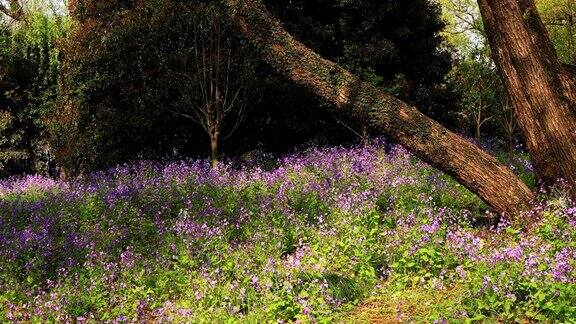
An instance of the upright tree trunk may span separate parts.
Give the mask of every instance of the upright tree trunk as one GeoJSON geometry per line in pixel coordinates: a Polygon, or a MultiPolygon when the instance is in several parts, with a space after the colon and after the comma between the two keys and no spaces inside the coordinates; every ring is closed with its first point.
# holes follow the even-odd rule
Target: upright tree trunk
{"type": "Polygon", "coordinates": [[[508,131],[507,138],[507,152],[510,154],[508,155],[512,155],[514,151],[514,134],[509,132],[508,131]]]}
{"type": "Polygon", "coordinates": [[[521,210],[527,206],[532,197],[531,191],[507,168],[481,149],[443,127],[414,108],[381,90],[363,81],[338,65],[322,58],[289,35],[280,24],[268,11],[260,0],[225,0],[229,7],[231,16],[238,24],[241,32],[258,50],[262,58],[274,69],[294,82],[307,88],[320,98],[332,104],[336,111],[346,113],[352,118],[390,136],[430,164],[449,174],[499,212],[510,217],[517,216],[521,210]]]}
{"type": "Polygon", "coordinates": [[[220,136],[218,131],[217,131],[210,134],[211,148],[211,165],[212,169],[216,169],[218,168],[219,156],[219,148],[220,136]]]}
{"type": "Polygon", "coordinates": [[[363,147],[367,147],[370,143],[370,138],[369,131],[367,126],[363,125],[362,128],[362,134],[361,132],[362,137],[361,138],[361,142],[363,147]]]}
{"type": "Polygon", "coordinates": [[[534,161],[535,171],[540,182],[546,186],[552,186],[560,177],[572,184],[576,183],[576,85],[572,75],[560,62],[546,30],[538,14],[533,0],[478,0],[494,59],[501,74],[520,128],[526,139],[528,148],[534,161]]]}
{"type": "Polygon", "coordinates": [[[476,118],[475,129],[475,136],[478,144],[481,144],[481,130],[482,122],[481,115],[480,115],[476,118]]]}

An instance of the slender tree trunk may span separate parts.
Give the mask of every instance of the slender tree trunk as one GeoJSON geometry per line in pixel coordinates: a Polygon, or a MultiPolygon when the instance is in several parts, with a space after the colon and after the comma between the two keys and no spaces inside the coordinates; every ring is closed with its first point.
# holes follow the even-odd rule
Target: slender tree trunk
{"type": "Polygon", "coordinates": [[[520,128],[526,139],[528,148],[534,161],[535,171],[540,182],[545,186],[552,186],[560,178],[566,180],[571,184],[576,183],[576,85],[572,76],[559,61],[557,55],[546,30],[538,14],[533,0],[478,0],[494,59],[501,74],[520,128]]]}
{"type": "Polygon", "coordinates": [[[481,140],[481,132],[480,127],[481,129],[480,125],[477,125],[476,128],[476,139],[479,145],[480,144],[482,143],[481,140]]]}
{"type": "Polygon", "coordinates": [[[212,169],[217,169],[218,167],[219,157],[220,135],[218,131],[216,131],[210,134],[211,150],[211,165],[212,169]]]}
{"type": "Polygon", "coordinates": [[[507,150],[510,156],[513,153],[514,149],[514,134],[515,133],[508,131],[507,138],[507,150]]]}
{"type": "Polygon", "coordinates": [[[370,138],[369,131],[367,126],[363,125],[362,128],[362,139],[361,137],[362,145],[363,147],[367,147],[370,143],[370,138]]]}
{"type": "Polygon", "coordinates": [[[63,181],[65,181],[69,180],[67,169],[65,167],[61,166],[59,169],[59,179],[63,181]]]}
{"type": "Polygon", "coordinates": [[[428,163],[449,174],[499,212],[513,218],[528,205],[533,195],[523,182],[493,157],[466,140],[450,131],[406,103],[367,83],[331,61],[325,60],[288,34],[281,25],[268,11],[260,0],[226,0],[232,17],[237,23],[241,32],[258,50],[262,58],[274,69],[294,82],[307,88],[320,98],[331,104],[336,112],[345,113],[355,120],[367,124],[370,128],[389,135],[428,163]]]}
{"type": "Polygon", "coordinates": [[[481,144],[481,127],[482,123],[481,114],[480,114],[476,117],[475,128],[475,134],[478,144],[481,144]]]}

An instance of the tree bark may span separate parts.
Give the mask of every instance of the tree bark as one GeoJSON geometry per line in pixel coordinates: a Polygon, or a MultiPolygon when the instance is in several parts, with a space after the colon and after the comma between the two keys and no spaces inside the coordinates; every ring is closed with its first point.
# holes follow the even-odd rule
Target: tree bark
{"type": "Polygon", "coordinates": [[[219,156],[219,145],[220,139],[219,132],[214,132],[216,133],[210,134],[211,150],[211,165],[212,169],[216,169],[218,168],[219,156]]]}
{"type": "Polygon", "coordinates": [[[237,23],[241,32],[257,49],[262,58],[274,69],[294,82],[307,88],[320,98],[329,103],[335,111],[346,113],[352,118],[367,125],[374,130],[387,134],[425,161],[452,176],[463,185],[475,193],[489,205],[502,214],[512,218],[518,216],[521,210],[527,206],[534,194],[509,169],[501,164],[493,157],[476,146],[448,130],[413,107],[362,80],[333,62],[324,59],[296,40],[284,30],[279,21],[272,17],[260,0],[225,0],[232,17],[237,23]]]}
{"type": "Polygon", "coordinates": [[[558,179],[564,179],[571,185],[576,184],[576,86],[572,72],[560,63],[556,52],[545,28],[538,14],[533,0],[478,0],[491,49],[493,58],[501,74],[520,128],[526,139],[528,148],[532,156],[536,174],[541,184],[547,187],[554,185],[558,179]]]}

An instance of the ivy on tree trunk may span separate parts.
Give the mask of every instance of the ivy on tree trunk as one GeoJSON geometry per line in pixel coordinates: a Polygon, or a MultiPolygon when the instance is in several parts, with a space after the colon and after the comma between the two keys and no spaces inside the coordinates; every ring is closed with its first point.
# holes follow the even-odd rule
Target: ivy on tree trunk
{"type": "Polygon", "coordinates": [[[271,14],[260,0],[225,0],[231,17],[237,24],[241,33],[256,47],[263,60],[274,69],[294,82],[307,88],[320,98],[331,104],[331,108],[367,125],[373,129],[391,137],[425,161],[452,176],[463,185],[475,193],[489,205],[502,214],[512,218],[516,217],[527,207],[533,196],[529,188],[509,169],[497,161],[493,156],[419,112],[416,108],[369,84],[337,64],[323,58],[293,38],[271,14]]]}

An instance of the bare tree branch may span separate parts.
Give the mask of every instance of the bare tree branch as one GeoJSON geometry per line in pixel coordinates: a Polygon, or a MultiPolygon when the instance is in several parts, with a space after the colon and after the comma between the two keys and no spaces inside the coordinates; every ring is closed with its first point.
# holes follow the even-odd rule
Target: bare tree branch
{"type": "Polygon", "coordinates": [[[15,21],[21,21],[25,20],[24,10],[23,10],[25,2],[26,1],[13,0],[9,0],[7,5],[2,2],[0,2],[0,12],[1,12],[15,21]]]}

